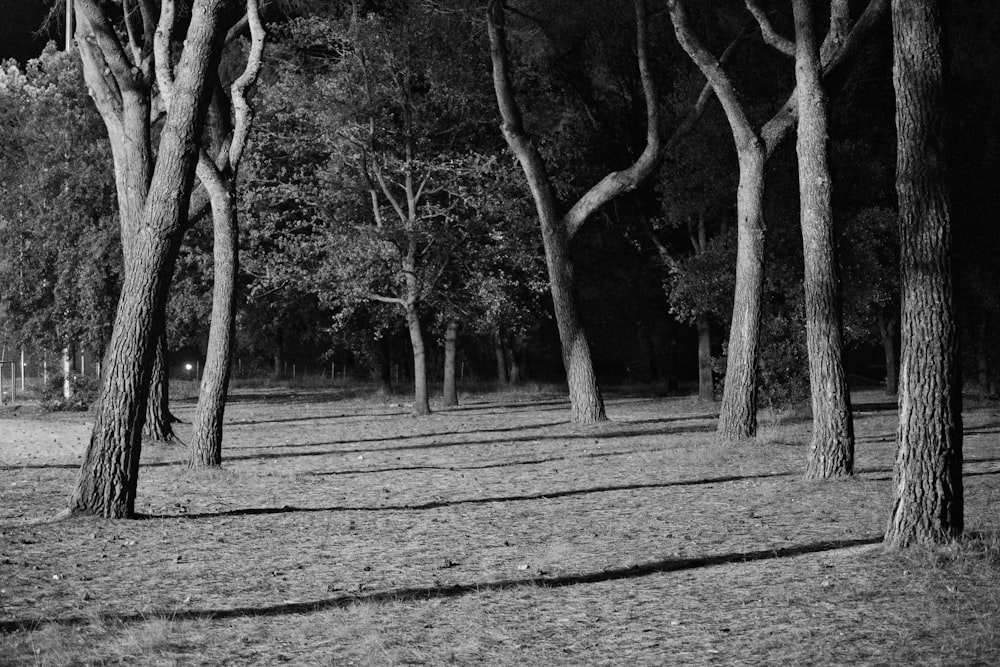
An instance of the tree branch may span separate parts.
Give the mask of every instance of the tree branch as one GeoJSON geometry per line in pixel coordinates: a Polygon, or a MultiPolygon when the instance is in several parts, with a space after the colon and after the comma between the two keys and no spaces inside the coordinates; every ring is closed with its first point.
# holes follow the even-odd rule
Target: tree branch
{"type": "Polygon", "coordinates": [[[795,45],[794,41],[786,38],[777,32],[770,20],[763,9],[760,5],[758,0],[745,0],[745,5],[757,22],[760,27],[762,36],[764,41],[783,54],[790,57],[795,57],[795,45]]]}
{"type": "Polygon", "coordinates": [[[229,163],[234,175],[245,148],[254,112],[245,98],[250,87],[255,83],[261,69],[266,33],[260,17],[258,0],[247,0],[246,18],[250,27],[251,43],[246,66],[243,72],[231,86],[231,93],[234,117],[234,129],[229,151],[229,163]]]}

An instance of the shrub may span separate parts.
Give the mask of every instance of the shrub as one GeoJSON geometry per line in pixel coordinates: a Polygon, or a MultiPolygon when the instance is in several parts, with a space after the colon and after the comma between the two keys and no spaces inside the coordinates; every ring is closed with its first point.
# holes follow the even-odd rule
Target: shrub
{"type": "Polygon", "coordinates": [[[44,409],[52,411],[87,411],[97,399],[99,388],[96,378],[73,373],[69,377],[72,394],[71,399],[66,399],[63,394],[64,376],[60,374],[52,376],[47,385],[43,388],[41,396],[41,404],[44,409]]]}

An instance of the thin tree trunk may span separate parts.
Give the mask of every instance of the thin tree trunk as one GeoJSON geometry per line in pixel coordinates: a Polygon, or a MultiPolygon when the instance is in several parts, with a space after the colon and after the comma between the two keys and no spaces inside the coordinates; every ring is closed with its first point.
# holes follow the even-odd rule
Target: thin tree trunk
{"type": "Polygon", "coordinates": [[[207,353],[200,386],[200,393],[194,419],[189,467],[212,467],[221,465],[224,414],[231,371],[235,335],[236,279],[238,271],[237,222],[235,182],[207,184],[212,180],[203,176],[203,169],[199,166],[199,176],[211,194],[214,238],[213,245],[214,279],[212,308],[207,353]]]}
{"type": "Polygon", "coordinates": [[[375,355],[375,360],[378,367],[377,372],[380,385],[379,392],[388,395],[392,393],[391,360],[391,347],[389,341],[385,336],[381,336],[376,345],[375,355]]]}
{"type": "Polygon", "coordinates": [[[805,270],[804,281],[806,327],[813,419],[813,431],[807,460],[806,477],[812,479],[853,475],[854,443],[853,422],[842,351],[842,330],[834,244],[830,170],[828,164],[828,103],[822,86],[819,46],[813,27],[812,0],[793,0],[795,31],[795,64],[799,117],[797,142],[800,200],[800,220],[802,231],[805,270]]]}
{"type": "Polygon", "coordinates": [[[149,396],[147,402],[146,418],[143,430],[143,438],[150,441],[163,442],[174,442],[174,436],[172,424],[175,420],[169,409],[169,386],[166,331],[165,327],[157,336],[156,346],[150,383],[149,396]]]}
{"type": "Polygon", "coordinates": [[[73,397],[72,375],[74,370],[74,365],[72,348],[68,345],[62,349],[63,383],[63,398],[68,401],[73,397]]]}
{"type": "Polygon", "coordinates": [[[429,401],[426,354],[422,329],[416,305],[407,305],[406,310],[406,317],[413,354],[413,365],[414,395],[413,414],[418,415],[427,415],[431,413],[429,401]]]}
{"type": "Polygon", "coordinates": [[[878,319],[885,360],[886,371],[885,382],[887,395],[895,396],[898,391],[898,360],[895,343],[895,334],[896,318],[889,316],[884,309],[880,309],[878,319]]]}
{"type": "Polygon", "coordinates": [[[944,111],[945,105],[942,22],[937,0],[894,0],[892,6],[897,137],[897,190],[900,220],[902,362],[900,376],[898,445],[893,483],[893,505],[884,541],[891,546],[904,547],[913,544],[945,542],[959,538],[963,530],[962,433],[960,373],[952,278],[950,205],[946,188],[944,142],[944,111]]]}
{"type": "Polygon", "coordinates": [[[450,407],[458,405],[458,401],[456,381],[456,358],[457,336],[459,324],[456,320],[450,320],[447,325],[445,340],[444,373],[443,392],[443,404],[450,407]]]}
{"type": "Polygon", "coordinates": [[[507,359],[505,353],[505,349],[502,336],[502,331],[498,326],[494,335],[494,352],[496,364],[498,383],[502,386],[508,385],[510,381],[508,373],[507,359]]]}
{"type": "Polygon", "coordinates": [[[272,357],[273,361],[273,371],[276,379],[280,379],[284,377],[285,373],[285,363],[283,351],[284,343],[284,339],[283,332],[279,329],[275,336],[274,348],[272,357]]]}
{"type": "Polygon", "coordinates": [[[696,324],[698,335],[698,356],[699,386],[698,397],[699,401],[708,402],[714,401],[714,392],[712,366],[710,325],[708,317],[700,314],[696,319],[696,324]]]}

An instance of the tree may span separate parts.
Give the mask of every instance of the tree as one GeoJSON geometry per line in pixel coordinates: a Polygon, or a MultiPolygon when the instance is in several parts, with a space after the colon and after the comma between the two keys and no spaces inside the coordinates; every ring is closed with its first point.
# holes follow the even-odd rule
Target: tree
{"type": "Polygon", "coordinates": [[[590,346],[577,304],[576,283],[569,242],[590,216],[599,208],[623,193],[634,190],[651,172],[657,163],[661,145],[657,93],[647,56],[647,20],[645,0],[638,0],[634,3],[636,18],[636,51],[646,109],[646,145],[641,154],[631,166],[607,175],[576,200],[565,214],[560,214],[560,206],[545,162],[524,126],[522,114],[515,95],[508,49],[504,7],[500,0],[490,0],[487,11],[494,87],[502,120],[501,130],[511,150],[521,164],[535,203],[541,230],[570,397],[572,422],[591,423],[607,420],[604,405],[591,357],[590,346]]]}
{"type": "MultiPolygon", "coordinates": [[[[809,361],[813,426],[806,471],[807,478],[826,478],[853,474],[854,442],[853,424],[847,380],[843,362],[840,293],[835,252],[830,168],[828,161],[828,101],[822,82],[822,70],[812,8],[812,0],[793,0],[795,35],[794,48],[797,102],[800,113],[797,136],[800,206],[804,256],[804,282],[807,342],[809,361]]],[[[831,4],[830,31],[841,35],[846,34],[849,17],[847,0],[835,0],[831,4]]]]}
{"type": "MultiPolygon", "coordinates": [[[[739,184],[737,194],[737,252],[735,298],[730,332],[725,386],[717,431],[723,440],[738,441],[756,435],[756,372],[759,350],[760,319],[764,274],[765,221],[764,216],[764,169],[768,160],[794,127],[799,117],[798,95],[795,90],[780,110],[758,129],[754,127],[731,79],[722,68],[717,58],[705,47],[694,32],[684,0],[668,0],[667,4],[678,41],[711,85],[724,110],[732,131],[739,165],[739,184]]],[[[888,0],[872,0],[854,25],[850,27],[836,1],[832,6],[830,28],[820,47],[819,62],[825,79],[830,78],[854,55],[885,9],[888,0]]],[[[757,20],[766,41],[788,54],[792,46],[778,35],[754,0],[747,0],[747,5],[757,20]]]]}
{"type": "Polygon", "coordinates": [[[897,136],[897,187],[900,222],[902,356],[899,399],[899,425],[893,485],[894,499],[884,542],[895,547],[955,540],[962,534],[963,523],[961,386],[951,264],[951,216],[945,176],[944,127],[945,89],[941,13],[937,0],[893,1],[892,8],[897,136]]]}
{"type": "MultiPolygon", "coordinates": [[[[127,3],[124,33],[117,30],[102,5],[94,0],[76,0],[77,43],[84,68],[85,78],[109,136],[115,170],[125,266],[122,292],[107,354],[93,431],[65,514],[96,514],[110,518],[132,517],[137,487],[142,432],[155,346],[174,257],[179,246],[188,208],[211,69],[219,56],[223,14],[230,4],[224,0],[195,0],[175,75],[170,109],[166,113],[155,158],[151,131],[154,73],[154,43],[164,39],[172,14],[164,10],[157,21],[153,2],[127,3]]],[[[162,53],[171,46],[160,43],[155,50],[162,53]]]]}

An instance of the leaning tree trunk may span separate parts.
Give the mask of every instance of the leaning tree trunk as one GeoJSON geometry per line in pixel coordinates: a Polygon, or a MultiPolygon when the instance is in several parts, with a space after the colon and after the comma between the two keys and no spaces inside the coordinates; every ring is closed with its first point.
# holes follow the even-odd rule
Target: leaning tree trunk
{"type": "Polygon", "coordinates": [[[951,224],[945,174],[944,134],[944,72],[941,16],[937,0],[892,1],[897,138],[897,187],[900,221],[902,363],[900,377],[898,446],[893,483],[894,499],[884,542],[899,547],[920,543],[946,542],[960,537],[963,527],[962,444],[961,394],[951,263],[951,224]]]}
{"type": "Polygon", "coordinates": [[[706,315],[698,315],[696,319],[696,325],[698,336],[698,361],[699,383],[698,400],[704,402],[714,402],[714,393],[712,368],[710,322],[706,315]]]}
{"type": "Polygon", "coordinates": [[[800,220],[802,232],[805,270],[804,281],[806,327],[813,419],[813,431],[807,460],[806,477],[812,479],[853,475],[854,443],[853,423],[842,351],[842,330],[834,244],[830,172],[828,162],[828,104],[822,84],[818,42],[815,35],[810,0],[793,0],[795,30],[795,65],[799,115],[797,142],[800,200],[800,220]]]}
{"type": "MultiPolygon", "coordinates": [[[[147,404],[145,423],[143,429],[143,438],[150,441],[163,442],[174,442],[172,424],[175,420],[169,409],[169,375],[168,371],[166,331],[164,327],[157,336],[147,404]]],[[[165,315],[161,314],[159,319],[163,321],[165,315]]]]}
{"type": "Polygon", "coordinates": [[[236,282],[238,264],[236,200],[233,181],[208,185],[209,178],[202,178],[207,188],[226,187],[220,191],[212,191],[214,280],[212,309],[207,353],[200,386],[200,393],[193,423],[193,435],[191,445],[190,467],[212,467],[222,465],[223,420],[231,371],[235,334],[236,282]]]}
{"type": "Polygon", "coordinates": [[[763,286],[765,230],[763,207],[765,157],[762,143],[754,136],[738,147],[739,169],[739,183],[737,195],[738,241],[734,302],[727,355],[727,365],[724,390],[717,430],[720,439],[733,442],[755,437],[757,428],[757,401],[756,378],[759,344],[760,317],[763,286]]]}
{"type": "Polygon", "coordinates": [[[886,371],[885,382],[887,395],[894,396],[898,393],[898,360],[895,343],[895,330],[896,318],[888,316],[885,310],[880,310],[878,317],[879,328],[884,352],[886,371]]]}
{"type": "Polygon", "coordinates": [[[456,360],[457,334],[459,325],[457,321],[451,320],[447,325],[445,340],[444,375],[443,396],[443,404],[450,407],[458,405],[457,389],[456,384],[456,360]]]}
{"type": "Polygon", "coordinates": [[[409,303],[406,307],[406,317],[413,354],[414,386],[414,395],[413,414],[418,415],[427,415],[431,413],[429,402],[426,354],[422,329],[416,305],[409,303]]]}

